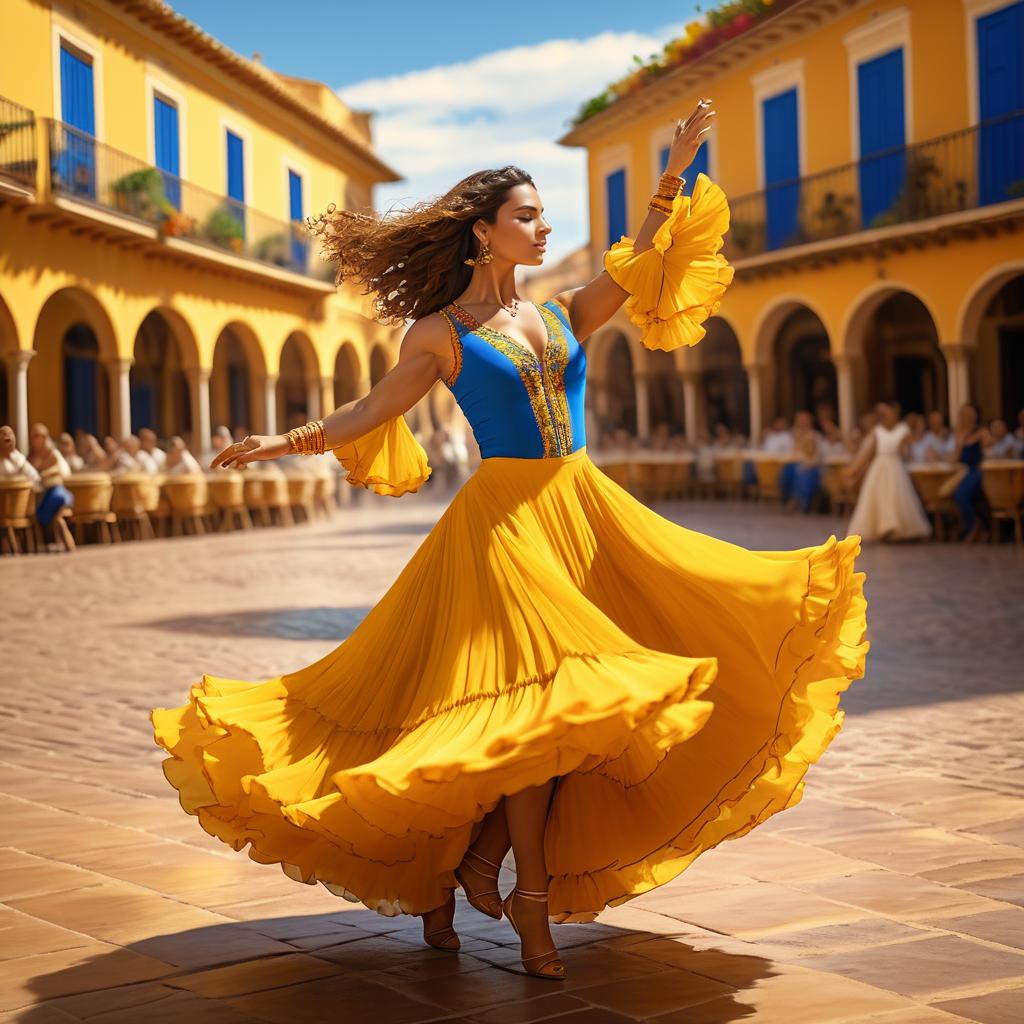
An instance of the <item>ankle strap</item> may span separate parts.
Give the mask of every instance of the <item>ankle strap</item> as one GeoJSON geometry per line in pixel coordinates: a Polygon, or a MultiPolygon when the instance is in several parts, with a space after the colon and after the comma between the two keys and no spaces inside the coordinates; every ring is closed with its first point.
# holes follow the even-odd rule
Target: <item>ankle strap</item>
{"type": "Polygon", "coordinates": [[[518,886],[514,888],[515,893],[525,898],[534,900],[538,902],[547,902],[548,896],[548,891],[531,891],[520,889],[518,886]]]}
{"type": "Polygon", "coordinates": [[[476,852],[471,849],[467,849],[465,855],[474,857],[495,868],[500,871],[502,865],[494,862],[476,852]]]}

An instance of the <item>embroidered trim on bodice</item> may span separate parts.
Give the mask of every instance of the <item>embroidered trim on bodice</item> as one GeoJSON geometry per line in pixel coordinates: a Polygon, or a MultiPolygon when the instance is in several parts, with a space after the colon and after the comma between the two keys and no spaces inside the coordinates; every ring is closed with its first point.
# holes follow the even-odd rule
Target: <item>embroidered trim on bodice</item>
{"type": "Polygon", "coordinates": [[[462,363],[462,344],[452,318],[511,360],[515,366],[526,389],[535,420],[542,438],[545,458],[568,454],[573,447],[571,420],[564,384],[564,372],[568,362],[568,344],[560,318],[545,305],[532,304],[541,313],[547,332],[547,342],[542,360],[520,343],[498,330],[482,324],[453,302],[442,310],[454,332],[453,341],[456,351],[456,368],[445,382],[451,388],[457,379],[462,363]]]}

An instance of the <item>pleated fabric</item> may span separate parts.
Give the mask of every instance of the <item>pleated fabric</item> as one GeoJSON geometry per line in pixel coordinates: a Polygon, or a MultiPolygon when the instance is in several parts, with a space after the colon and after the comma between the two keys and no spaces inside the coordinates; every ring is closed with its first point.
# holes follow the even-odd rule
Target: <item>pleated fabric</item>
{"type": "Polygon", "coordinates": [[[313,884],[386,915],[422,913],[444,903],[476,824],[506,794],[557,778],[544,840],[551,881],[549,910],[552,922],[584,921],[676,877],[704,851],[739,836],[801,799],[806,772],[841,728],[840,694],[864,673],[866,613],[856,536],[791,551],[751,551],[685,528],[658,515],[602,473],[583,448],[561,458],[484,458],[384,595],[343,643],[313,664],[261,682],[203,676],[182,707],[152,711],[155,741],[170,754],[162,768],[184,807],[206,831],[260,863],[277,863],[294,880],[313,884]]]}

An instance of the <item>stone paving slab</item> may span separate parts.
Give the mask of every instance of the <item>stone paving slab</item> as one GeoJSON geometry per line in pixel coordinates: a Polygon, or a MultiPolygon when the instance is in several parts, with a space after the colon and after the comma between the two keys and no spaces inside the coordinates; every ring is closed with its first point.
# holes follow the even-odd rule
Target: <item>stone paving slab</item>
{"type": "MultiPolygon", "coordinates": [[[[1024,701],[1019,680],[1018,612],[1024,604],[1024,562],[1006,546],[865,548],[870,624],[869,675],[845,693],[846,723],[822,761],[809,769],[803,801],[740,839],[709,851],[672,882],[603,914],[595,924],[552,928],[570,976],[558,984],[525,976],[511,926],[477,915],[459,894],[456,924],[464,944],[458,956],[425,947],[418,919],[385,918],[229,850],[184,814],[162,774],[148,719],[150,707],[176,705],[201,672],[262,679],[321,658],[354,628],[401,570],[445,506],[427,494],[353,504],[327,523],[214,537],[165,540],[0,562],[0,586],[19,600],[0,603],[3,635],[31,637],[6,659],[11,680],[2,691],[7,728],[0,737],[0,1022],[120,1024],[279,1022],[526,1024],[533,1022],[711,1024],[748,1020],[777,1024],[1021,1024],[1024,995],[1024,701]],[[957,601],[949,600],[948,580],[957,579],[957,601]]],[[[731,504],[657,505],[657,511],[693,528],[757,549],[799,548],[843,532],[841,522],[731,504]]],[[[511,857],[499,878],[503,892],[515,883],[511,857]]]]}

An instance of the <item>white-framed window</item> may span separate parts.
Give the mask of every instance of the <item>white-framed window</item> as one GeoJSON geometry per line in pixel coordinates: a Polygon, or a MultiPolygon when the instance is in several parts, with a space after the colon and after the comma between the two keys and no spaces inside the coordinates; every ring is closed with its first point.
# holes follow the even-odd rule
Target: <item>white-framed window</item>
{"type": "Polygon", "coordinates": [[[793,89],[796,95],[797,162],[799,177],[806,175],[806,124],[804,72],[804,57],[799,57],[786,62],[775,64],[749,77],[753,93],[754,108],[756,164],[758,187],[763,190],[766,180],[765,168],[764,103],[793,89]]]}
{"type": "Polygon", "coordinates": [[[630,212],[629,207],[630,195],[629,191],[633,175],[633,151],[629,145],[623,143],[599,150],[595,157],[595,169],[599,199],[598,207],[600,211],[600,235],[602,252],[618,241],[621,235],[629,235],[630,212]]]}

